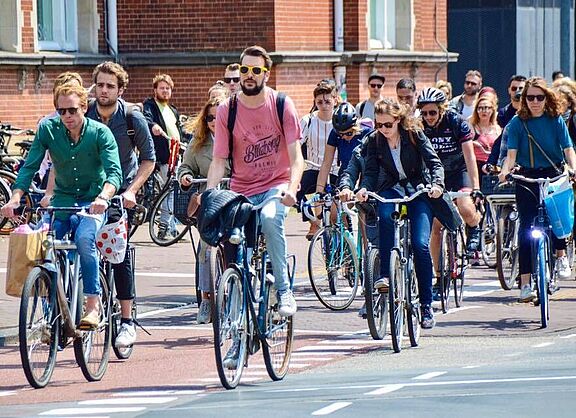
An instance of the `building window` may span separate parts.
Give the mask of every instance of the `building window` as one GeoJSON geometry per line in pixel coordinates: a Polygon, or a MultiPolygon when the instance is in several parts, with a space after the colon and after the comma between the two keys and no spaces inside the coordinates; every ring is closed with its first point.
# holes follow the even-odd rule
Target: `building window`
{"type": "Polygon", "coordinates": [[[391,49],[412,50],[412,20],[413,0],[370,0],[369,17],[370,49],[391,49]]]}
{"type": "Polygon", "coordinates": [[[37,0],[38,44],[40,50],[63,51],[78,51],[78,45],[77,0],[37,0]]]}

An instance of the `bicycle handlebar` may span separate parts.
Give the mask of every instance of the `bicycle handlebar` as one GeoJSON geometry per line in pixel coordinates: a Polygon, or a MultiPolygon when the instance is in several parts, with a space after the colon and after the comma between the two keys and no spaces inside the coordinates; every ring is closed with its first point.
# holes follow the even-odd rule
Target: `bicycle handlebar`
{"type": "Polygon", "coordinates": [[[368,196],[373,198],[378,201],[382,203],[397,204],[407,203],[415,199],[419,196],[425,193],[429,193],[431,191],[431,187],[427,186],[419,189],[415,193],[410,196],[407,196],[399,198],[384,198],[380,196],[376,193],[369,191],[366,192],[368,196]]]}
{"type": "Polygon", "coordinates": [[[563,173],[555,177],[551,178],[547,177],[543,178],[528,178],[518,174],[510,173],[506,175],[506,180],[518,180],[529,183],[535,183],[540,184],[551,183],[566,177],[568,177],[568,173],[563,173]]]}

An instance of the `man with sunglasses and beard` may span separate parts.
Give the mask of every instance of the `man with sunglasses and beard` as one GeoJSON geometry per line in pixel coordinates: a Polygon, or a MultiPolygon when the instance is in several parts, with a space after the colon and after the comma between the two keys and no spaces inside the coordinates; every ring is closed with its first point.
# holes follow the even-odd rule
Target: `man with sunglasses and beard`
{"type": "Polygon", "coordinates": [[[464,85],[464,91],[462,94],[455,97],[449,102],[449,108],[451,109],[461,116],[464,121],[467,121],[474,111],[474,103],[482,86],[482,74],[477,70],[470,70],[466,73],[464,85]]]}
{"type": "MultiPolygon", "coordinates": [[[[225,172],[227,160],[231,159],[232,171],[230,189],[245,196],[255,205],[281,194],[281,199],[270,200],[261,210],[260,220],[275,277],[274,285],[278,293],[279,313],[286,317],[294,315],[297,308],[288,277],[286,257],[286,240],[284,226],[285,218],[290,207],[294,205],[304,166],[300,145],[301,132],[298,115],[293,102],[289,97],[285,97],[283,114],[277,114],[277,92],[266,85],[273,62],[265,49],[255,45],[245,49],[241,55],[240,68],[240,82],[241,92],[221,104],[217,111],[213,158],[208,174],[207,189],[215,188],[220,182],[225,172]],[[228,122],[230,106],[235,99],[236,114],[231,143],[228,122]],[[281,125],[279,117],[284,121],[281,125]]],[[[234,344],[224,361],[231,368],[235,368],[238,356],[237,344],[234,344]]]]}
{"type": "MultiPolygon", "coordinates": [[[[423,90],[418,97],[417,102],[424,128],[424,132],[430,140],[444,167],[446,191],[472,191],[475,199],[468,197],[456,199],[456,206],[467,226],[467,241],[466,250],[470,255],[479,250],[480,244],[480,225],[481,215],[477,210],[474,201],[480,198],[479,179],[476,160],[472,141],[474,137],[469,126],[455,111],[448,109],[445,93],[438,89],[430,87],[423,90]]],[[[440,244],[440,223],[435,219],[430,244],[431,253],[437,269],[440,244]]]]}
{"type": "MultiPolygon", "coordinates": [[[[146,99],[143,104],[143,111],[153,138],[157,165],[159,169],[163,182],[167,182],[169,178],[168,167],[170,156],[170,138],[180,141],[183,136],[182,126],[180,122],[180,115],[177,109],[170,102],[174,86],[174,82],[169,74],[159,74],[154,77],[153,81],[154,97],[146,99]]],[[[173,198],[169,197],[162,204],[158,234],[158,238],[162,240],[167,236],[176,237],[177,235],[175,220],[174,216],[169,214],[173,213],[173,198]]]]}
{"type": "Polygon", "coordinates": [[[89,211],[86,215],[65,213],[57,214],[54,224],[56,238],[60,239],[70,230],[74,230],[74,239],[80,259],[84,290],[86,298],[85,313],[80,322],[80,326],[85,329],[95,329],[100,321],[102,307],[98,300],[102,290],[98,280],[99,265],[98,252],[96,246],[96,234],[105,219],[105,213],[109,201],[121,184],[122,176],[117,146],[111,131],[104,125],[84,117],[87,106],[87,94],[83,87],[77,84],[68,83],[56,88],[54,95],[54,103],[59,116],[45,119],[40,123],[33,143],[25,163],[18,173],[11,199],[0,211],[3,216],[14,217],[14,209],[20,206],[21,198],[29,186],[47,151],[49,151],[54,167],[52,174],[55,178],[54,194],[50,204],[56,207],[89,206],[89,211]]]}
{"type": "MultiPolygon", "coordinates": [[[[155,161],[154,143],[150,134],[146,120],[140,111],[135,108],[129,110],[129,105],[121,97],[128,84],[128,75],[121,65],[108,61],[97,65],[93,72],[93,81],[95,85],[95,101],[91,102],[86,113],[86,117],[103,123],[112,131],[117,144],[123,176],[123,182],[117,192],[123,197],[124,207],[131,208],[136,205],[136,195],[154,169],[155,161]]],[[[132,315],[132,302],[135,296],[135,290],[131,254],[127,245],[126,255],[122,263],[113,265],[114,278],[118,297],[121,307],[121,328],[115,342],[116,347],[127,347],[133,345],[136,339],[136,330],[132,315]]]]}
{"type": "Polygon", "coordinates": [[[385,83],[385,76],[380,74],[374,73],[369,76],[368,81],[369,94],[369,98],[357,104],[355,109],[359,119],[368,118],[374,121],[374,115],[375,103],[381,99],[382,99],[382,90],[385,83]]]}
{"type": "Polygon", "coordinates": [[[521,105],[521,94],[526,82],[526,77],[522,75],[514,75],[509,79],[508,89],[508,93],[510,97],[510,102],[498,111],[497,121],[503,130],[510,120],[515,116],[521,105]]]}

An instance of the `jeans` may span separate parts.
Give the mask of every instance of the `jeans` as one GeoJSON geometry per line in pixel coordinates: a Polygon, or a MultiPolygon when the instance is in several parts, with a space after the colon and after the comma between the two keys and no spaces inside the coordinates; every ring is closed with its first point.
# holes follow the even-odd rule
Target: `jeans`
{"type": "MultiPolygon", "coordinates": [[[[266,204],[261,210],[260,215],[260,223],[262,228],[262,232],[266,240],[266,246],[270,259],[275,279],[275,287],[279,294],[281,294],[290,289],[290,285],[287,268],[287,248],[284,225],[289,208],[282,204],[279,199],[274,199],[266,204]]],[[[248,197],[253,204],[257,205],[266,200],[268,198],[280,194],[282,190],[278,188],[274,188],[266,192],[248,197]]]]}
{"type": "MultiPolygon", "coordinates": [[[[76,245],[80,260],[80,266],[82,275],[84,296],[97,296],[101,294],[101,289],[99,281],[99,261],[98,252],[96,246],[96,235],[105,220],[105,215],[90,215],[84,216],[76,214],[71,214],[68,219],[56,219],[54,222],[54,230],[57,239],[61,239],[67,232],[74,232],[74,241],[76,245]]],[[[90,204],[85,202],[78,204],[81,206],[86,206],[90,204]]]]}
{"type": "MultiPolygon", "coordinates": [[[[433,268],[429,245],[433,218],[432,209],[426,197],[420,196],[407,204],[408,214],[410,221],[411,245],[413,251],[416,276],[418,281],[420,301],[421,305],[430,305],[432,301],[432,288],[433,268]]],[[[379,248],[381,264],[380,271],[382,277],[390,277],[390,258],[391,250],[394,244],[394,224],[390,216],[394,209],[394,204],[378,204],[380,244],[379,248]]],[[[395,190],[389,189],[381,192],[380,196],[387,198],[394,198],[401,197],[395,190]]]]}
{"type": "MultiPolygon", "coordinates": [[[[161,206],[160,215],[160,225],[166,225],[169,231],[176,231],[175,217],[173,216],[174,208],[174,193],[169,193],[166,199],[162,202],[161,206]]],[[[168,164],[159,164],[159,169],[161,177],[163,181],[162,187],[169,180],[168,173],[168,164]]]]}

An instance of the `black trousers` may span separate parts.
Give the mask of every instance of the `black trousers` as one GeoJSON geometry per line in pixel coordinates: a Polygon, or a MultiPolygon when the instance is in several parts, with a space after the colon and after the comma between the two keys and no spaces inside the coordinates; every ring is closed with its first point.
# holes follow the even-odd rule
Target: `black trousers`
{"type": "MultiPolygon", "coordinates": [[[[125,257],[123,262],[119,264],[113,264],[112,269],[115,283],[117,298],[120,300],[133,300],[135,297],[135,280],[133,272],[133,268],[135,260],[132,259],[132,251],[130,251],[129,238],[128,236],[128,244],[125,257]]],[[[133,211],[128,210],[128,229],[130,231],[131,219],[133,211]]]]}

